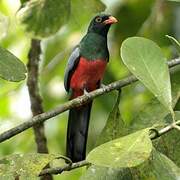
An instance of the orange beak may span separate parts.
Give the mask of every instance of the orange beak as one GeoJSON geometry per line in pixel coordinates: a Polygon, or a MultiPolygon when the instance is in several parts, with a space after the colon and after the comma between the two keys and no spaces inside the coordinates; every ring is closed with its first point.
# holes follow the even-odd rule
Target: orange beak
{"type": "Polygon", "coordinates": [[[110,17],[102,23],[107,24],[113,24],[118,22],[118,21],[115,17],[111,16],[110,17]]]}

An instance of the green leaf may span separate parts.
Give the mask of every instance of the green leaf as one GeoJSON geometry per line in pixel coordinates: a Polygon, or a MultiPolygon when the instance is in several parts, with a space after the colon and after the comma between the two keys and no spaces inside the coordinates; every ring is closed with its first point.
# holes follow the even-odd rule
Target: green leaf
{"type": "MultiPolygon", "coordinates": [[[[153,99],[150,103],[143,107],[141,111],[137,113],[137,114],[134,118],[131,125],[129,127],[129,133],[131,133],[138,130],[153,126],[157,128],[155,129],[160,129],[166,126],[170,121],[171,123],[172,119],[170,115],[163,105],[162,105],[155,99],[153,99]]],[[[176,150],[180,148],[180,140],[179,131],[177,130],[172,130],[166,134],[154,140],[153,139],[153,144],[160,152],[164,154],[179,166],[180,166],[180,160],[179,151],[176,150]]],[[[171,75],[172,87],[173,103],[173,107],[177,106],[178,101],[180,97],[180,72],[177,66],[177,71],[176,71],[172,74],[171,75]]],[[[176,111],[175,113],[176,119],[180,119],[180,117],[176,111]]]]}
{"type": "MultiPolygon", "coordinates": [[[[153,98],[150,102],[143,107],[142,108],[137,114],[135,114],[131,124],[130,124],[128,133],[131,133],[138,130],[153,126],[157,128],[161,128],[165,126],[166,124],[170,122],[171,121],[167,121],[166,118],[168,116],[169,112],[156,98],[153,98]]],[[[172,94],[173,99],[172,104],[173,104],[173,108],[175,107],[180,97],[180,71],[175,72],[171,74],[172,94]]]]}
{"type": "MultiPolygon", "coordinates": [[[[154,140],[153,143],[157,150],[164,154],[179,166],[180,166],[180,158],[179,154],[180,144],[180,132],[176,129],[174,129],[160,137],[160,138],[154,140]]],[[[176,119],[179,119],[180,121],[180,111],[176,111],[175,113],[176,119]]],[[[169,115],[167,118],[167,121],[170,121],[171,119],[171,117],[169,115]]]]}
{"type": "Polygon", "coordinates": [[[25,72],[26,74],[26,69],[23,63],[15,56],[11,53],[5,49],[1,47],[0,48],[0,77],[6,80],[16,82],[20,81],[26,78],[25,72]]]}
{"type": "Polygon", "coordinates": [[[152,149],[152,145],[151,141],[149,137],[149,129],[143,129],[145,130],[138,131],[132,134],[111,141],[101,145],[97,147],[90,152],[87,157],[87,160],[91,163],[95,165],[106,167],[120,168],[125,167],[131,167],[136,166],[140,164],[146,160],[150,155],[152,149]]]}
{"type": "Polygon", "coordinates": [[[120,98],[121,92],[119,91],[118,95],[117,100],[111,112],[110,113],[105,126],[102,131],[98,137],[98,139],[96,145],[99,145],[111,140],[115,139],[121,136],[125,127],[124,123],[121,117],[119,108],[120,98]]]}
{"type": "Polygon", "coordinates": [[[169,159],[164,155],[154,149],[153,149],[152,153],[149,159],[140,165],[136,167],[129,168],[123,169],[118,169],[108,168],[97,166],[92,165],[87,171],[81,178],[81,180],[101,180],[99,179],[105,180],[103,179],[112,180],[163,180],[177,180],[180,175],[180,169],[169,159]]]}
{"type": "Polygon", "coordinates": [[[152,155],[150,159],[143,164],[136,168],[132,169],[132,174],[136,175],[136,178],[139,179],[144,179],[165,180],[177,180],[180,175],[180,169],[169,159],[165,156],[154,149],[152,152],[152,155]]]}
{"type": "Polygon", "coordinates": [[[180,42],[177,42],[179,41],[174,38],[174,37],[167,35],[166,34],[167,39],[168,37],[172,43],[177,50],[180,56],[180,42]]]}
{"type": "Polygon", "coordinates": [[[55,33],[66,23],[67,23],[70,13],[70,0],[60,0],[62,1],[56,0],[30,0],[19,10],[18,14],[18,18],[20,22],[24,25],[26,31],[30,33],[34,36],[38,38],[43,37],[47,37],[55,33]]]}
{"type": "Polygon", "coordinates": [[[83,176],[81,176],[80,180],[129,180],[133,179],[134,180],[131,173],[130,169],[118,169],[118,170],[113,168],[109,168],[98,166],[96,166],[92,165],[92,167],[91,165],[83,176]]]}
{"type": "Polygon", "coordinates": [[[159,46],[154,43],[153,41],[140,37],[133,37],[126,39],[123,43],[121,49],[121,56],[123,61],[130,71],[152,92],[163,105],[173,114],[172,105],[171,89],[170,78],[167,64],[166,59],[163,55],[159,46]]]}
{"type": "Polygon", "coordinates": [[[48,163],[56,158],[57,158],[57,156],[50,154],[44,154],[33,153],[29,154],[25,154],[23,155],[19,154],[15,154],[7,156],[2,159],[0,159],[0,177],[4,178],[8,177],[11,178],[18,175],[19,176],[22,178],[29,177],[37,177],[41,171],[48,163]]]}

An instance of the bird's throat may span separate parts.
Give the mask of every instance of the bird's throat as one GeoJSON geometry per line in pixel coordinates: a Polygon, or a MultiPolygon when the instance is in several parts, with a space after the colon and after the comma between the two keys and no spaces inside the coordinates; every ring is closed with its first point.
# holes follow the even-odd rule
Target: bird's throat
{"type": "Polygon", "coordinates": [[[99,59],[103,59],[108,61],[109,57],[109,54],[107,44],[107,37],[102,36],[96,33],[87,33],[85,37],[84,37],[80,43],[81,55],[87,59],[92,60],[99,59]]]}

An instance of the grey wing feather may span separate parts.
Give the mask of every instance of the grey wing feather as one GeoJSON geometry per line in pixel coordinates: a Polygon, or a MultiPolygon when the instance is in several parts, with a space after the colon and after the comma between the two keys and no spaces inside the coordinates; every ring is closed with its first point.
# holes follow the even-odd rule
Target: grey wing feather
{"type": "Polygon", "coordinates": [[[71,75],[72,77],[73,72],[75,69],[79,61],[80,57],[80,49],[78,45],[77,47],[75,47],[70,56],[68,60],[68,61],[65,72],[64,79],[64,86],[67,92],[69,92],[70,81],[71,75]]]}

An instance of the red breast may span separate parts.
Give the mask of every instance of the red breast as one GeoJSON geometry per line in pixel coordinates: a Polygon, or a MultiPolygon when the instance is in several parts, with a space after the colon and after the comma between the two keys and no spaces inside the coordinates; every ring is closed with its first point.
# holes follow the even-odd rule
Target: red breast
{"type": "Polygon", "coordinates": [[[73,93],[72,97],[70,98],[72,99],[78,96],[83,95],[83,90],[85,87],[88,91],[92,91],[98,88],[98,82],[102,80],[105,70],[107,62],[107,61],[101,59],[91,60],[87,60],[86,58],[82,57],[81,57],[79,61],[78,65],[71,78],[70,83],[70,88],[72,89],[73,93]]]}

